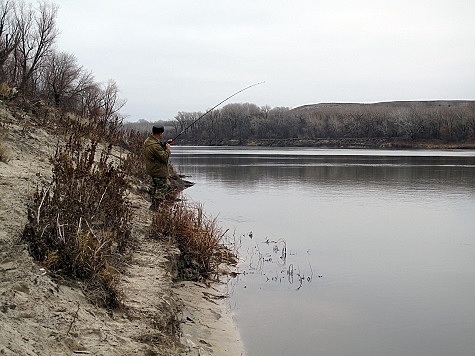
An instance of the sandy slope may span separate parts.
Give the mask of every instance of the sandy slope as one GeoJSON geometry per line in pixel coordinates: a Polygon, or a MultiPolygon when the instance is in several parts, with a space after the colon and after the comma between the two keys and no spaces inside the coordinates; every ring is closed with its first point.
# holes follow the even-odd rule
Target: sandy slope
{"type": "Polygon", "coordinates": [[[50,136],[43,130],[28,124],[28,116],[14,118],[0,103],[1,134],[10,154],[10,161],[6,163],[0,162],[0,354],[11,355],[61,355],[65,354],[124,355],[243,355],[244,350],[230,312],[226,307],[219,286],[207,287],[197,283],[172,283],[170,257],[175,253],[172,245],[148,238],[148,228],[151,218],[148,203],[138,196],[131,195],[134,208],[133,234],[138,238],[139,243],[123,276],[121,286],[125,296],[125,310],[110,313],[91,304],[77,283],[55,280],[29,257],[26,247],[20,241],[21,232],[26,222],[26,204],[28,197],[39,182],[47,182],[52,172],[48,160],[58,139],[50,136]],[[179,327],[181,339],[171,337],[168,332],[179,327]]]}

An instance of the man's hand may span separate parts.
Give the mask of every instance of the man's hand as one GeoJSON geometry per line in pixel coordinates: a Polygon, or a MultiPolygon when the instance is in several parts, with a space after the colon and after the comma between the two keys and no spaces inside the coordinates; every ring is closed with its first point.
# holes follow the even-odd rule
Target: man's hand
{"type": "Polygon", "coordinates": [[[173,144],[173,139],[169,139],[167,140],[165,145],[166,149],[170,149],[172,142],[173,144]]]}

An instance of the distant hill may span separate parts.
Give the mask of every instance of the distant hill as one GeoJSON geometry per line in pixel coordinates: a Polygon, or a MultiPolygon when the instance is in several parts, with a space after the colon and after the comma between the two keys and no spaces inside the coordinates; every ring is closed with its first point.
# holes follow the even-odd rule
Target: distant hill
{"type": "Polygon", "coordinates": [[[317,109],[329,108],[336,109],[362,109],[375,108],[382,109],[380,108],[392,109],[411,108],[416,109],[444,107],[451,107],[451,108],[475,106],[475,100],[434,100],[432,101],[395,101],[371,103],[327,103],[309,104],[296,107],[291,111],[311,111],[317,109]]]}

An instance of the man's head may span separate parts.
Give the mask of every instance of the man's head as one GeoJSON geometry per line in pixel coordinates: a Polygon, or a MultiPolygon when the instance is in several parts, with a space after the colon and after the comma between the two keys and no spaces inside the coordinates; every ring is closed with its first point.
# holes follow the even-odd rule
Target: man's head
{"type": "Polygon", "coordinates": [[[163,134],[164,131],[164,127],[162,126],[153,126],[152,129],[152,133],[154,136],[158,136],[162,134],[163,134]]]}

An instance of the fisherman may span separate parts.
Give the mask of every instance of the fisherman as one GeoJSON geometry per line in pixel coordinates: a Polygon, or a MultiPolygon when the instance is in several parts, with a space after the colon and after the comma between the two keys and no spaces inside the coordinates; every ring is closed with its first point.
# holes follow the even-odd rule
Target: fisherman
{"type": "Polygon", "coordinates": [[[156,211],[167,195],[170,186],[169,179],[169,166],[170,146],[169,142],[164,143],[160,142],[164,134],[164,126],[153,126],[152,131],[152,135],[147,138],[144,143],[144,154],[147,174],[151,175],[152,181],[151,197],[152,203],[149,209],[156,211]]]}

